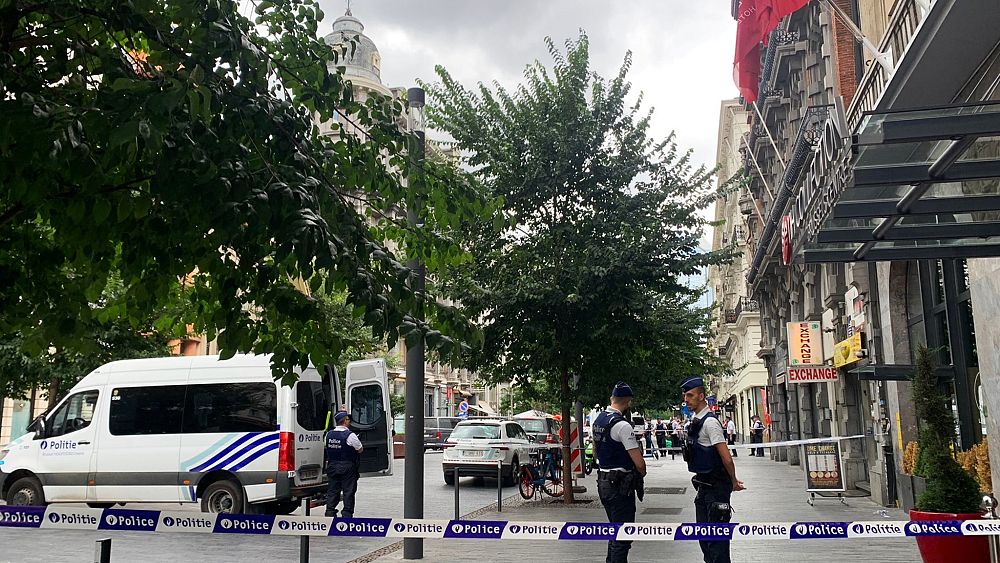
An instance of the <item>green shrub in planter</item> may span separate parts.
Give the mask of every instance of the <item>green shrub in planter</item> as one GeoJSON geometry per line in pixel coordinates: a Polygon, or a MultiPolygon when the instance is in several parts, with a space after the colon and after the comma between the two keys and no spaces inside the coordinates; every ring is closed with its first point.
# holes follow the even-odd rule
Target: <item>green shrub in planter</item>
{"type": "Polygon", "coordinates": [[[927,479],[926,490],[917,498],[917,509],[926,512],[955,513],[980,513],[981,492],[978,484],[972,476],[964,470],[953,456],[951,448],[954,438],[954,420],[947,397],[938,387],[938,380],[930,352],[925,346],[918,349],[917,366],[913,384],[913,394],[917,417],[921,427],[919,437],[920,451],[915,473],[927,479]]]}

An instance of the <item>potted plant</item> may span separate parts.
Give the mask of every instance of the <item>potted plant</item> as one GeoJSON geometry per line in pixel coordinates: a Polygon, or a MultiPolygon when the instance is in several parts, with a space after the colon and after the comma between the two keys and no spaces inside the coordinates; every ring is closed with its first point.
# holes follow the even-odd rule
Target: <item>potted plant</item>
{"type": "MultiPolygon", "coordinates": [[[[924,346],[918,350],[916,371],[913,383],[913,398],[919,425],[919,454],[915,473],[926,478],[926,489],[917,499],[916,507],[910,510],[910,521],[945,520],[968,520],[984,518],[980,506],[982,498],[979,485],[974,478],[959,465],[952,452],[955,423],[948,398],[940,390],[930,351],[924,346]]],[[[964,563],[987,563],[989,559],[988,539],[984,536],[922,536],[915,538],[924,563],[946,563],[954,560],[959,553],[964,563]]]]}

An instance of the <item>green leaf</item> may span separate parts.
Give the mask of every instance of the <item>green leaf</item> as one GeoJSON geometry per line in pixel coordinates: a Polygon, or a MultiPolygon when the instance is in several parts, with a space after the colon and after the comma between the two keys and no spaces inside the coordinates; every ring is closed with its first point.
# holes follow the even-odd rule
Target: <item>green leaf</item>
{"type": "Polygon", "coordinates": [[[91,219],[92,219],[95,225],[101,225],[108,217],[111,210],[111,206],[108,200],[101,198],[96,200],[95,201],[93,207],[91,219]]]}

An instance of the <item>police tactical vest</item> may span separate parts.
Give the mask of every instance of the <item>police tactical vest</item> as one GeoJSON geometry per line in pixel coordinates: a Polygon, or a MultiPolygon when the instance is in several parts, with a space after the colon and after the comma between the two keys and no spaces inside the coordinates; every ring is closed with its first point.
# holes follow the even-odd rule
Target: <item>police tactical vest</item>
{"type": "Polygon", "coordinates": [[[689,428],[685,446],[688,451],[687,460],[689,472],[702,475],[716,473],[724,468],[721,457],[714,445],[706,446],[699,444],[698,439],[704,424],[708,418],[716,418],[714,413],[708,412],[704,418],[693,420],[689,428]]]}
{"type": "Polygon", "coordinates": [[[326,457],[329,462],[344,462],[355,463],[358,461],[359,455],[353,446],[349,445],[347,441],[352,434],[349,430],[337,430],[335,429],[328,432],[326,438],[326,457]]]}
{"type": "Polygon", "coordinates": [[[623,416],[616,412],[604,411],[598,415],[592,426],[592,431],[595,448],[595,453],[599,468],[604,469],[622,468],[628,470],[634,469],[635,465],[623,444],[612,439],[610,433],[614,425],[625,420],[623,416]]]}

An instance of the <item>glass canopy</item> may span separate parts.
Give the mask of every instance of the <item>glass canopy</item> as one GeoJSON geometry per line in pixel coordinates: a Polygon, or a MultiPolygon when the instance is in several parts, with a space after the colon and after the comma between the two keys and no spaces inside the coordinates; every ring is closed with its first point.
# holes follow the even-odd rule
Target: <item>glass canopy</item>
{"type": "Polygon", "coordinates": [[[1000,101],[866,114],[852,139],[853,185],[847,187],[814,239],[804,246],[801,257],[805,262],[838,262],[1000,256],[1000,101]]]}

